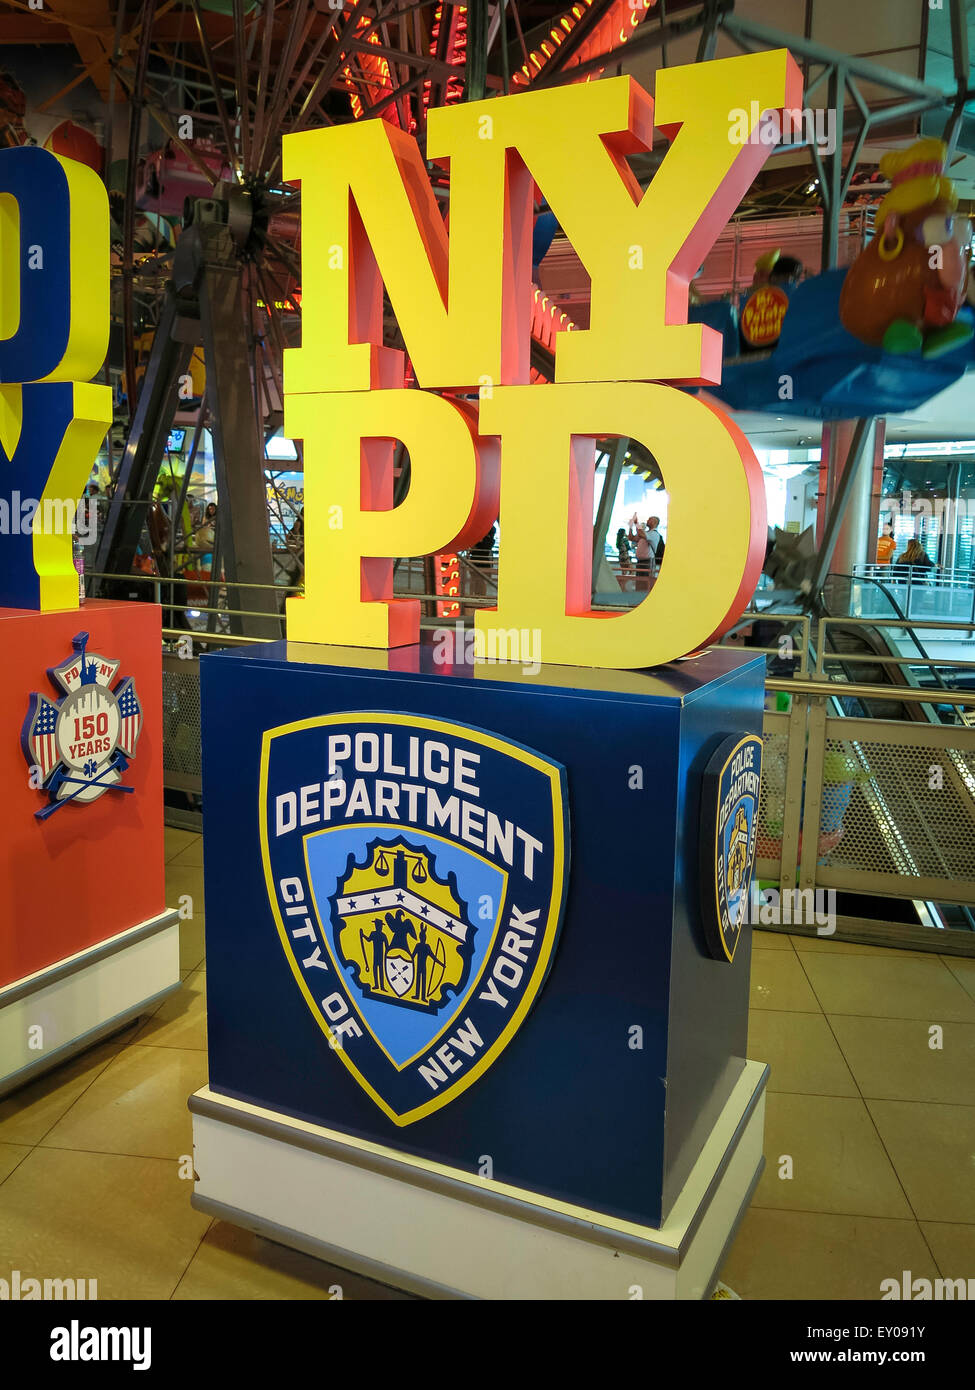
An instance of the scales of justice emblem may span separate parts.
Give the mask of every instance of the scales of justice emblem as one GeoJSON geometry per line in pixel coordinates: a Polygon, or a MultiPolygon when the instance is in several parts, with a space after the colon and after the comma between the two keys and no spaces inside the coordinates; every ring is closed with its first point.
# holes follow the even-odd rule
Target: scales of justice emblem
{"type": "Polygon", "coordinates": [[[95,801],[106,791],[130,793],[135,789],[120,782],[135,753],[143,717],[132,676],[112,687],[121,662],[86,652],[90,634],[81,631],[72,641],[73,655],[47,672],[53,684],[65,692],[58,701],[36,692],[32,694],[21,737],[22,750],[29,765],[40,773],[39,790],[47,791],[50,803],[34,814],[43,821],[67,803],[86,804],[95,801]]]}
{"type": "Polygon", "coordinates": [[[743,892],[749,872],[749,854],[750,826],[744,807],[739,805],[736,809],[730,838],[726,864],[727,884],[730,915],[735,926],[740,920],[745,906],[743,892]]]}
{"type": "Polygon", "coordinates": [[[438,1012],[449,998],[458,996],[466,985],[473,949],[474,928],[449,876],[442,880],[437,873],[434,856],[428,847],[401,839],[393,842],[374,839],[367,847],[364,866],[352,855],[332,902],[337,951],[345,965],[351,967],[362,996],[433,1014],[438,1012]]]}

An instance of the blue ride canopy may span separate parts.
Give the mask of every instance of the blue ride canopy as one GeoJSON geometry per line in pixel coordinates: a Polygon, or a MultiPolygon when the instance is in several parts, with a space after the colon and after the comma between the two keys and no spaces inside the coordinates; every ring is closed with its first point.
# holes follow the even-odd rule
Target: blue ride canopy
{"type": "MultiPolygon", "coordinates": [[[[839,298],[847,271],[845,267],[810,278],[789,291],[790,303],[777,344],[770,352],[740,354],[737,307],[727,300],[688,306],[688,321],[705,323],[722,333],[724,347],[721,385],[703,388],[734,409],[829,420],[900,414],[919,407],[961,378],[975,362],[972,339],[935,358],[922,358],[920,351],[895,355],[867,345],[846,331],[839,319],[839,298]],[[791,377],[791,387],[782,380],[791,377]]],[[[957,321],[975,324],[975,316],[967,304],[959,312],[957,321]]]]}

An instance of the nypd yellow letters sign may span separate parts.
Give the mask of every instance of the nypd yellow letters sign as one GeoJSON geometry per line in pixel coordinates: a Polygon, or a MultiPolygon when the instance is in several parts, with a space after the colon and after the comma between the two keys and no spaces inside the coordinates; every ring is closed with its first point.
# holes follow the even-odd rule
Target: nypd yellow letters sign
{"type": "Polygon", "coordinates": [[[305,440],[305,595],[288,601],[288,636],[294,640],[384,648],[418,641],[419,603],[392,598],[392,558],[462,548],[479,538],[499,513],[503,539],[497,611],[477,614],[477,627],[540,629],[545,662],[629,668],[660,664],[705,645],[733,623],[754,591],[764,555],[766,521],[762,472],[748,443],[718,406],[677,389],[720,380],[721,337],[705,325],[687,323],[688,283],[770,151],[729,125],[729,110],[762,112],[801,105],[801,74],[783,49],[659,72],[655,103],[629,76],[457,105],[429,113],[428,157],[450,162],[450,239],[413,138],[378,119],[284,137],[284,176],[301,184],[303,222],[303,344],[285,353],[285,432],[305,440]],[[658,458],[671,501],[666,567],[646,601],[622,616],[591,611],[593,439],[615,435],[637,438],[658,458]],[[590,328],[557,336],[554,385],[529,386],[532,182],[538,185],[583,262],[592,284],[590,328]],[[624,156],[650,148],[655,123],[672,144],[648,189],[642,193],[624,156]],[[419,391],[406,390],[404,354],[382,346],[383,286],[401,327],[419,391]],[[537,497],[560,499],[546,531],[551,553],[567,557],[565,567],[538,563],[537,497]],[[407,446],[411,467],[409,495],[392,506],[393,442],[407,446]],[[698,538],[715,532],[724,544],[702,550],[698,538]]]}

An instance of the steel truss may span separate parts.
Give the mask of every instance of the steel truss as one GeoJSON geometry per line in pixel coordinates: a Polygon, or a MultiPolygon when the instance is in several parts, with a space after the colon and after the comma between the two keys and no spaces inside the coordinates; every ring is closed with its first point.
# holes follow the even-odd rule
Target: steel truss
{"type": "MultiPolygon", "coordinates": [[[[841,211],[868,136],[923,113],[942,112],[949,146],[957,140],[965,102],[972,98],[964,0],[950,0],[956,88],[950,96],[924,82],[737,16],[733,0],[648,0],[619,26],[619,1],[468,0],[467,6],[435,0],[360,0],[334,11],[317,0],[233,0],[232,15],[214,13],[203,0],[148,0],[138,7],[119,0],[113,29],[92,69],[129,100],[132,116],[118,284],[131,429],[97,569],[125,573],[149,507],[159,465],[152,466],[178,402],[172,395],[170,373],[183,361],[185,342],[166,343],[174,312],[165,295],[146,311],[161,255],[143,256],[135,243],[138,156],[142,116],[156,124],[176,157],[204,179],[214,206],[212,244],[225,259],[209,261],[197,285],[201,306],[211,305],[219,282],[222,315],[205,346],[211,380],[201,416],[213,430],[221,509],[220,546],[229,581],[270,574],[266,518],[253,501],[266,486],[261,441],[281,425],[283,349],[300,341],[299,190],[281,182],[282,134],[357,119],[382,118],[413,134],[423,149],[429,108],[532,87],[549,87],[619,70],[622,60],[657,50],[666,65],[670,43],[697,33],[699,61],[713,56],[722,32],[744,51],[787,45],[807,69],[806,100],[823,91],[837,118],[836,151],[828,156],[809,146],[824,211],[824,268],[836,262],[841,211]],[[146,319],[159,321],[153,355],[139,399],[137,340],[146,319]],[[869,81],[892,95],[871,107],[861,89],[869,81]],[[240,435],[230,444],[228,400],[240,435]]],[[[552,347],[536,339],[531,363],[537,374],[551,376],[552,347]]],[[[659,159],[654,153],[635,164],[642,183],[649,182],[659,159]]],[[[431,169],[439,197],[450,198],[447,174],[431,169]]],[[[386,314],[386,342],[400,342],[391,312],[386,314]]],[[[619,476],[619,450],[608,473],[619,476]]]]}

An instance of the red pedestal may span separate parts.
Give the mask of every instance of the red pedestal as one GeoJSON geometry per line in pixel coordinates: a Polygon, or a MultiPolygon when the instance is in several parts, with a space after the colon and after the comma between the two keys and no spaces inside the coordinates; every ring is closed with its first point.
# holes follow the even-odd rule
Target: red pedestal
{"type": "Polygon", "coordinates": [[[0,989],[162,913],[165,906],[163,821],[161,682],[161,610],[156,605],[92,600],[78,610],[42,613],[0,608],[0,647],[3,669],[0,685],[0,785],[3,789],[3,844],[0,853],[0,989]],[[134,788],[132,795],[109,790],[91,804],[65,804],[46,820],[38,820],[34,813],[50,803],[47,793],[30,785],[30,769],[19,742],[31,694],[39,691],[53,700],[65,693],[53,685],[46,672],[72,655],[72,639],[81,631],[89,632],[88,651],[120,662],[115,682],[132,676],[144,718],[135,755],[122,781],[134,788]]]}

